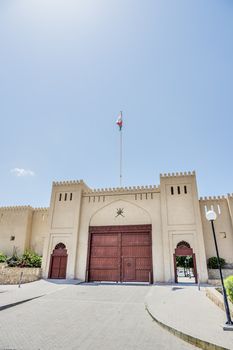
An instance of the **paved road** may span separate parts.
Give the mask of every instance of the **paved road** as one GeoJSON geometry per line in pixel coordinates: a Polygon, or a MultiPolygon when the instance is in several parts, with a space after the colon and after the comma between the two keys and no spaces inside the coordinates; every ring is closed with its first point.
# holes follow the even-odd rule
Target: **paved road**
{"type": "Polygon", "coordinates": [[[69,285],[64,288],[53,291],[45,296],[5,310],[0,312],[0,349],[14,349],[31,350],[38,349],[45,350],[49,349],[116,350],[142,350],[183,349],[187,350],[196,348],[182,341],[161,328],[152,320],[145,310],[144,300],[151,287],[147,286],[117,286],[69,285]]]}

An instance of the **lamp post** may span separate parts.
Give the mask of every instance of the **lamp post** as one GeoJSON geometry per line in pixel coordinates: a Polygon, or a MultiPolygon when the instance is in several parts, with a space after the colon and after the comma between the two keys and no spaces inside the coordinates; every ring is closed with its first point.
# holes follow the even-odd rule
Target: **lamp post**
{"type": "Polygon", "coordinates": [[[219,256],[218,248],[215,231],[214,223],[215,219],[216,221],[217,215],[213,209],[210,210],[206,212],[206,218],[211,224],[212,230],[215,246],[217,256],[217,260],[220,276],[222,287],[224,302],[227,319],[227,321],[225,325],[223,327],[224,330],[232,330],[233,332],[233,323],[231,319],[231,316],[228,301],[226,291],[224,284],[221,266],[219,256]]]}

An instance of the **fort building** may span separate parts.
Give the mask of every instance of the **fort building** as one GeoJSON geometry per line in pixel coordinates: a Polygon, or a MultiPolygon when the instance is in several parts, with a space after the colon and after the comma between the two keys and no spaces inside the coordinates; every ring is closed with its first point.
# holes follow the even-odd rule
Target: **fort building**
{"type": "Polygon", "coordinates": [[[100,189],[90,189],[83,181],[53,182],[50,204],[49,208],[33,208],[29,206],[7,207],[0,208],[0,251],[10,256],[15,249],[20,256],[26,249],[32,250],[43,256],[42,270],[44,278],[55,278],[80,279],[84,281],[166,282],[177,281],[176,256],[192,256],[194,277],[204,283],[208,280],[207,261],[209,257],[216,256],[210,223],[205,219],[205,210],[212,208],[217,212],[220,207],[221,213],[215,222],[216,231],[220,255],[231,268],[233,264],[233,195],[199,198],[198,193],[195,172],[184,173],[160,174],[160,186],[154,186],[100,189]]]}

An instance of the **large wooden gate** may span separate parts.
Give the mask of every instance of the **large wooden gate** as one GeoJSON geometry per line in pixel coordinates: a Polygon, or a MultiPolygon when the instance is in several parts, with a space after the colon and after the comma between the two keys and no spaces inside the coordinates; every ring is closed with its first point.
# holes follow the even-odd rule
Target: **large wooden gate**
{"type": "Polygon", "coordinates": [[[151,229],[151,225],[130,225],[128,226],[91,226],[89,229],[89,244],[86,280],[91,281],[128,281],[152,282],[152,252],[151,229]]]}
{"type": "Polygon", "coordinates": [[[62,243],[58,243],[60,244],[57,244],[51,255],[50,265],[49,278],[54,279],[65,279],[66,277],[67,257],[68,257],[66,248],[64,244],[62,243]]]}

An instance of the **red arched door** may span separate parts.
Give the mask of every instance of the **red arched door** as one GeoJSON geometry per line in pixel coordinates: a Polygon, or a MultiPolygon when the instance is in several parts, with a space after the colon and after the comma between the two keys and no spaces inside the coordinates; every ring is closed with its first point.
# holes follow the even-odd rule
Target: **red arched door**
{"type": "Polygon", "coordinates": [[[197,275],[196,262],[195,253],[193,253],[193,249],[190,247],[189,243],[185,242],[186,241],[182,241],[178,243],[174,254],[173,253],[174,261],[174,267],[175,279],[175,283],[178,283],[178,279],[176,261],[176,257],[179,256],[192,256],[193,260],[193,271],[195,279],[195,283],[197,283],[197,275]]]}
{"type": "Polygon", "coordinates": [[[66,277],[67,257],[68,257],[67,252],[66,246],[62,243],[60,243],[55,246],[55,248],[52,253],[51,256],[50,265],[49,278],[54,279],[65,279],[66,277]]]}

